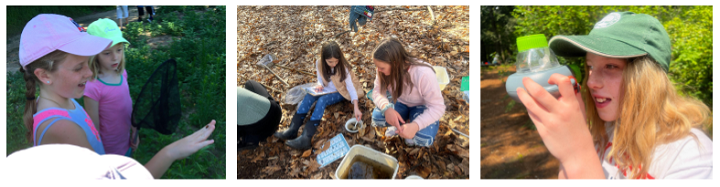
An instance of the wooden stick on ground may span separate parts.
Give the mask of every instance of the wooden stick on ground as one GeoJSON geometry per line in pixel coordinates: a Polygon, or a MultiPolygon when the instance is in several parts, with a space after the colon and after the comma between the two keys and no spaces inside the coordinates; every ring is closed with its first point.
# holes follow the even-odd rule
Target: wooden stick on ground
{"type": "Polygon", "coordinates": [[[259,83],[265,87],[273,91],[281,93],[285,93],[283,91],[274,89],[274,88],[259,82],[257,83],[259,83]]]}
{"type": "Polygon", "coordinates": [[[435,21],[435,17],[433,12],[430,6],[427,6],[427,10],[429,11],[431,15],[432,21],[435,21]]]}
{"type": "Polygon", "coordinates": [[[268,67],[263,65],[259,65],[263,67],[275,75],[279,80],[285,84],[285,85],[290,86],[290,85],[286,82],[278,75],[268,67]]]}
{"type": "Polygon", "coordinates": [[[314,74],[304,71],[296,69],[291,68],[281,65],[276,64],[275,66],[276,66],[286,69],[293,71],[295,71],[311,76],[315,76],[314,74]]]}

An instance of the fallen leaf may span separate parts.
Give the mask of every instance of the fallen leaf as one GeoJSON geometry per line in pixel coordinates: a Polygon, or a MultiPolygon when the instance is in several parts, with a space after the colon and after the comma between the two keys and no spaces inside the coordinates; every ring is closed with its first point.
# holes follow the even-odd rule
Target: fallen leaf
{"type": "Polygon", "coordinates": [[[428,178],[428,177],[431,172],[431,168],[427,167],[421,166],[418,172],[419,175],[424,178],[428,178]]]}
{"type": "Polygon", "coordinates": [[[256,157],[252,160],[251,161],[252,163],[256,163],[256,162],[261,160],[265,157],[256,156],[258,157],[256,157]]]}
{"type": "Polygon", "coordinates": [[[316,161],[314,159],[312,160],[311,160],[309,165],[308,166],[308,171],[311,172],[317,171],[317,170],[320,166],[320,164],[316,161]]]}
{"type": "Polygon", "coordinates": [[[322,173],[318,173],[314,175],[313,174],[312,179],[321,179],[322,177],[322,173]]]}
{"type": "Polygon", "coordinates": [[[302,156],[304,158],[305,158],[311,155],[312,151],[312,149],[309,149],[303,153],[302,156]]]}
{"type": "Polygon", "coordinates": [[[282,168],[279,166],[276,165],[272,166],[267,166],[267,167],[263,169],[263,172],[267,174],[272,174],[280,170],[282,168]]]}

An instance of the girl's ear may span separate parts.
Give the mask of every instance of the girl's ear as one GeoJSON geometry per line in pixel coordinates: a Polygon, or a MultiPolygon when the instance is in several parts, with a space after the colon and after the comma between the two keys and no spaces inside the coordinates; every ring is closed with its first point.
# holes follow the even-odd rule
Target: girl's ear
{"type": "Polygon", "coordinates": [[[50,84],[52,79],[52,75],[49,74],[49,71],[45,71],[47,70],[40,68],[38,68],[33,72],[38,79],[43,83],[41,84],[50,84]]]}

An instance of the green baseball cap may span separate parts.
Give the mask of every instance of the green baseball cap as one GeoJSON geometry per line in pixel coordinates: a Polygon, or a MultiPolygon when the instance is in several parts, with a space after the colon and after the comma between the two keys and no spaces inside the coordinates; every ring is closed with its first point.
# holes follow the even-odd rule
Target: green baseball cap
{"type": "Polygon", "coordinates": [[[585,56],[587,52],[606,57],[613,58],[633,58],[648,55],[663,67],[662,68],[667,72],[671,61],[671,44],[669,36],[661,23],[654,17],[644,14],[636,14],[632,12],[613,12],[604,17],[601,21],[597,22],[594,27],[588,35],[575,35],[571,36],[559,35],[550,39],[549,46],[558,56],[565,56],[574,57],[585,56]]]}
{"type": "Polygon", "coordinates": [[[88,26],[87,31],[88,34],[105,38],[113,40],[112,41],[111,47],[119,43],[123,42],[127,44],[131,44],[122,36],[122,32],[115,22],[113,20],[106,18],[102,18],[93,22],[88,26]]]}

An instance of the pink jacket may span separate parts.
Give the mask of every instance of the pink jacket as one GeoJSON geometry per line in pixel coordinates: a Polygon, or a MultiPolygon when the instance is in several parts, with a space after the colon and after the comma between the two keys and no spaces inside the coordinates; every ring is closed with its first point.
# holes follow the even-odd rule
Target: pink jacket
{"type": "MultiPolygon", "coordinates": [[[[439,120],[444,115],[446,107],[444,103],[444,99],[442,95],[433,69],[423,66],[411,66],[408,71],[414,86],[411,92],[409,88],[403,88],[403,94],[396,100],[410,107],[424,105],[428,108],[412,122],[418,123],[419,129],[423,129],[429,125],[439,120]]],[[[389,103],[389,101],[385,94],[380,91],[381,84],[378,76],[382,74],[381,72],[376,72],[376,78],[374,82],[374,88],[372,94],[374,104],[382,109],[389,103]]],[[[391,94],[393,91],[389,85],[387,89],[391,94]]],[[[410,123],[408,120],[406,123],[410,123]]]]}

